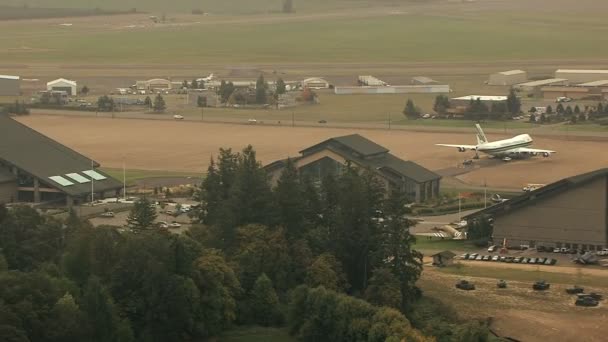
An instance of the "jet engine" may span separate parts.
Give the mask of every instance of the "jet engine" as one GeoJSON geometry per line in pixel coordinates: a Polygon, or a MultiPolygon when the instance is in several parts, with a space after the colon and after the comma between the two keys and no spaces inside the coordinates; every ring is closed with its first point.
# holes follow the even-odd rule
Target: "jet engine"
{"type": "Polygon", "coordinates": [[[543,154],[543,158],[544,157],[546,158],[550,156],[550,153],[544,152],[543,154]]]}

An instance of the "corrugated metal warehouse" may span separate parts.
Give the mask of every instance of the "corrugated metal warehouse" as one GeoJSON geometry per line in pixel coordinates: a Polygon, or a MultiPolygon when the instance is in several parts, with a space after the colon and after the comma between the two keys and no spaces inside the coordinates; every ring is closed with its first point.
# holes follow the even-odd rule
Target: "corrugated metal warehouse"
{"type": "Polygon", "coordinates": [[[0,75],[0,96],[20,96],[20,76],[0,75]]]}
{"type": "Polygon", "coordinates": [[[483,210],[464,218],[473,220],[483,215],[488,215],[494,218],[493,241],[500,244],[506,238],[507,245],[512,247],[521,245],[553,247],[560,247],[590,250],[599,250],[608,246],[608,169],[601,169],[596,171],[564,179],[483,210]]]}
{"type": "Polygon", "coordinates": [[[584,70],[564,69],[560,69],[555,72],[555,78],[563,78],[567,79],[572,83],[580,83],[596,81],[608,79],[608,70],[584,70]]]}
{"type": "Polygon", "coordinates": [[[506,86],[512,85],[524,82],[528,80],[527,72],[520,70],[511,70],[509,71],[499,72],[490,75],[488,83],[489,85],[506,86]]]}
{"type": "Polygon", "coordinates": [[[370,86],[353,86],[335,87],[334,93],[338,95],[363,94],[414,94],[419,93],[423,94],[428,93],[450,93],[450,85],[408,85],[406,86],[380,86],[376,87],[370,86]]]}
{"type": "Polygon", "coordinates": [[[548,79],[532,81],[523,83],[517,84],[514,88],[524,91],[532,92],[540,90],[541,87],[553,85],[568,85],[568,80],[561,78],[554,78],[552,79],[548,79]]]}
{"type": "Polygon", "coordinates": [[[70,95],[74,96],[77,95],[77,83],[74,81],[69,80],[62,78],[48,82],[47,85],[47,90],[50,91],[63,91],[70,95]]]}

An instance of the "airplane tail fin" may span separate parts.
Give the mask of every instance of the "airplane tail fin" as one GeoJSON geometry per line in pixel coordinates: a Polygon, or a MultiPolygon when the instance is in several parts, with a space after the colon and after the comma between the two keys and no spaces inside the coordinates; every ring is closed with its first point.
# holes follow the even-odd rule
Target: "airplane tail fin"
{"type": "Polygon", "coordinates": [[[480,125],[478,124],[476,124],[477,136],[477,140],[479,145],[480,144],[487,143],[488,141],[480,125]]]}

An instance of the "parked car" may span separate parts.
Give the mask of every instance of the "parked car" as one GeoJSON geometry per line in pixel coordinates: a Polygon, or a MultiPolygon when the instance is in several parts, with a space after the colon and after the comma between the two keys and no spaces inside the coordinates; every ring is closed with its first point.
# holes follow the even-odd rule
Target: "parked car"
{"type": "Polygon", "coordinates": [[[537,259],[536,263],[539,264],[544,264],[547,259],[547,258],[540,257],[542,258],[537,258],[537,259]]]}
{"type": "Polygon", "coordinates": [[[600,303],[596,300],[590,297],[580,297],[576,299],[575,304],[576,306],[593,307],[600,305],[598,304],[600,303]]]}
{"type": "Polygon", "coordinates": [[[500,260],[500,256],[499,255],[495,255],[490,259],[493,261],[498,261],[500,260]]]}
{"type": "Polygon", "coordinates": [[[497,287],[500,288],[506,288],[507,286],[507,284],[505,280],[499,280],[497,284],[497,287]]]}
{"type": "Polygon", "coordinates": [[[487,255],[483,256],[482,260],[485,261],[489,261],[491,260],[491,256],[487,255]]]}
{"type": "Polygon", "coordinates": [[[177,114],[172,116],[174,117],[173,118],[176,120],[183,120],[184,118],[184,116],[177,114]]]}
{"type": "Polygon", "coordinates": [[[570,253],[569,252],[568,248],[566,248],[562,247],[561,249],[560,247],[560,252],[564,254],[570,253]]]}
{"type": "Polygon", "coordinates": [[[552,258],[548,258],[545,262],[545,265],[555,265],[557,262],[557,260],[552,258]]]}
{"type": "Polygon", "coordinates": [[[509,257],[505,257],[505,262],[508,263],[513,263],[514,261],[514,257],[513,257],[507,256],[509,257]]]}
{"type": "Polygon", "coordinates": [[[528,263],[530,259],[526,257],[522,258],[521,262],[522,264],[526,264],[528,263]]]}
{"type": "Polygon", "coordinates": [[[325,124],[328,122],[325,120],[319,120],[318,123],[321,124],[325,124]]]}
{"type": "Polygon", "coordinates": [[[474,259],[477,261],[482,261],[484,256],[480,255],[479,255],[474,259]]]}
{"type": "Polygon", "coordinates": [[[493,245],[489,247],[488,247],[487,251],[491,253],[496,251],[497,247],[498,246],[493,245]]]}
{"type": "Polygon", "coordinates": [[[537,259],[535,258],[530,258],[528,261],[529,264],[535,264],[537,259]]]}
{"type": "Polygon", "coordinates": [[[477,253],[473,253],[469,255],[468,260],[475,260],[479,254],[477,253]]]}
{"type": "Polygon", "coordinates": [[[180,228],[181,226],[182,225],[176,222],[171,222],[173,223],[169,224],[169,228],[180,228]]]}
{"type": "Polygon", "coordinates": [[[100,216],[104,218],[114,218],[115,216],[114,212],[110,211],[109,211],[102,213],[100,216]]]}
{"type": "Polygon", "coordinates": [[[554,248],[553,251],[553,253],[560,253],[560,248],[554,248]]]}
{"type": "Polygon", "coordinates": [[[459,289],[468,291],[473,290],[475,290],[475,285],[472,283],[466,280],[460,280],[460,281],[456,283],[455,287],[459,289]]]}
{"type": "Polygon", "coordinates": [[[550,288],[550,284],[544,281],[545,280],[541,280],[536,282],[532,285],[533,290],[540,291],[548,290],[550,288]]]}
{"type": "Polygon", "coordinates": [[[520,257],[516,257],[511,261],[514,263],[520,263],[522,260],[522,258],[520,257]]]}
{"type": "Polygon", "coordinates": [[[157,224],[158,228],[163,229],[168,229],[169,227],[168,223],[164,221],[161,221],[157,222],[157,224]]]}
{"type": "Polygon", "coordinates": [[[567,294],[579,294],[584,292],[584,288],[580,287],[576,285],[574,286],[565,290],[567,294]]]}
{"type": "Polygon", "coordinates": [[[499,258],[499,261],[502,262],[506,262],[507,258],[508,257],[503,256],[499,258]]]}
{"type": "Polygon", "coordinates": [[[467,253],[460,255],[459,259],[460,258],[462,260],[467,260],[469,256],[469,254],[467,253]]]}

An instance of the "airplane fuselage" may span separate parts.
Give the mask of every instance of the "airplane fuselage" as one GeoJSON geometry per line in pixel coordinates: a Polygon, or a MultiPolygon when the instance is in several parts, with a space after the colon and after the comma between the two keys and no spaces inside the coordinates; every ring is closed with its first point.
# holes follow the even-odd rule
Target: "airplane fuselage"
{"type": "Polygon", "coordinates": [[[533,139],[527,134],[522,134],[512,138],[493,142],[482,143],[477,145],[477,151],[487,154],[492,155],[498,156],[509,155],[512,150],[519,148],[527,147],[533,144],[533,139]]]}

